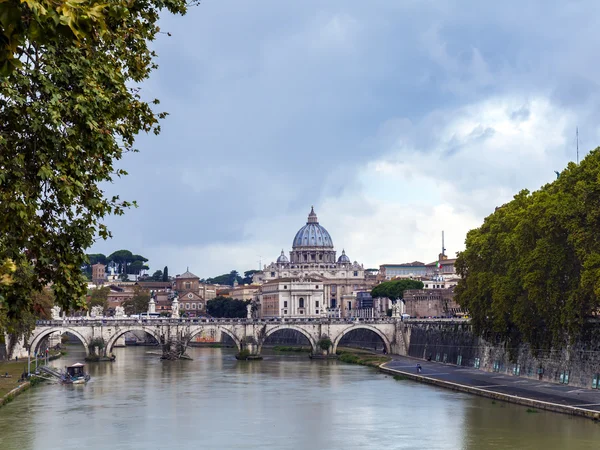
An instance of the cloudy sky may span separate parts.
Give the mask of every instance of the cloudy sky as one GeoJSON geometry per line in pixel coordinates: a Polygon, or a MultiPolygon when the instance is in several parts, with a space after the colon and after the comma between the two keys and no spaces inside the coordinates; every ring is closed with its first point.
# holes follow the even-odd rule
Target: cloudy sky
{"type": "Polygon", "coordinates": [[[554,173],[575,158],[575,128],[579,126],[581,156],[600,143],[599,53],[600,3],[594,0],[569,2],[376,0],[358,1],[205,0],[183,17],[163,17],[162,28],[173,36],[161,35],[155,44],[160,67],[143,87],[148,98],[158,97],[169,114],[160,136],[139,136],[139,153],[126,156],[121,165],[131,174],[106,188],[138,203],[140,207],[106,221],[115,238],[97,243],[91,251],[107,253],[123,248],[148,256],[151,272],[168,264],[171,275],[187,268],[203,278],[234,270],[243,271],[274,260],[282,249],[290,251],[293,237],[314,204],[320,223],[330,231],[336,249],[369,267],[416,260],[432,262],[440,251],[441,230],[445,231],[448,255],[463,249],[466,232],[523,188],[533,190],[556,178],[554,173]]]}

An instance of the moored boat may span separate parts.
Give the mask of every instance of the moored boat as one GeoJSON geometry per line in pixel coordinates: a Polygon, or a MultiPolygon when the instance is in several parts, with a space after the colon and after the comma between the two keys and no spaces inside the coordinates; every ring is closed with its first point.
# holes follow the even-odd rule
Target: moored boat
{"type": "Polygon", "coordinates": [[[61,379],[62,384],[84,384],[90,380],[90,375],[84,372],[85,365],[80,363],[76,363],[66,367],[66,370],[61,379]]]}

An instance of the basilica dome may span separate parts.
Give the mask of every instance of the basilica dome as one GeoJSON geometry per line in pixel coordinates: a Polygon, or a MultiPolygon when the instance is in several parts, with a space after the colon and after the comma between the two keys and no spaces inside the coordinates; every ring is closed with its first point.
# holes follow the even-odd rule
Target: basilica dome
{"type": "Polygon", "coordinates": [[[344,251],[343,249],[342,254],[338,259],[338,263],[351,263],[350,259],[349,258],[345,253],[345,249],[344,251]]]}
{"type": "Polygon", "coordinates": [[[282,250],[280,255],[277,259],[277,263],[288,263],[289,261],[287,257],[285,255],[283,250],[282,250]]]}
{"type": "Polygon", "coordinates": [[[331,237],[326,229],[320,225],[319,226],[318,220],[313,208],[312,207],[308,217],[307,223],[297,232],[293,241],[293,249],[304,247],[312,247],[333,248],[333,243],[331,237]]]}

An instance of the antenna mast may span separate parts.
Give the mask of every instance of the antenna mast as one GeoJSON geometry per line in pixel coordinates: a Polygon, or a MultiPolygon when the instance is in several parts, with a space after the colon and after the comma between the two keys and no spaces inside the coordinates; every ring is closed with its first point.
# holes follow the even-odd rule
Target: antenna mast
{"type": "Polygon", "coordinates": [[[445,256],[445,252],[446,248],[445,250],[444,239],[444,231],[442,231],[442,255],[445,256]]]}

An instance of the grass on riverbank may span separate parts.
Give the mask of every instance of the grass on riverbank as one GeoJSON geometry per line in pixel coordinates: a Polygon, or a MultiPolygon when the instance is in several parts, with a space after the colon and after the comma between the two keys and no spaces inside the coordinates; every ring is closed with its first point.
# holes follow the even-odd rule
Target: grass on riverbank
{"type": "Polygon", "coordinates": [[[308,353],[312,352],[310,347],[305,347],[299,346],[301,347],[289,346],[280,346],[278,345],[273,347],[273,350],[281,352],[299,352],[297,353],[304,352],[308,353]]]}
{"type": "MultiPolygon", "coordinates": [[[[18,361],[12,360],[10,361],[0,362],[0,398],[1,398],[13,389],[17,387],[20,383],[18,382],[22,374],[27,372],[27,359],[19,359],[18,361]],[[7,373],[10,377],[4,377],[7,373]]],[[[51,350],[49,360],[54,360],[61,356],[64,352],[51,350]]],[[[38,359],[38,366],[45,364],[45,359],[38,359]]],[[[35,367],[35,358],[31,362],[31,370],[33,371],[35,367]]]]}
{"type": "Polygon", "coordinates": [[[343,362],[378,368],[379,365],[391,361],[390,357],[381,354],[377,354],[366,350],[350,348],[345,348],[341,349],[338,349],[337,354],[339,356],[339,360],[343,362]]]}
{"type": "Polygon", "coordinates": [[[18,380],[20,379],[23,372],[27,372],[27,360],[21,360],[17,361],[0,362],[0,398],[1,398],[19,385],[18,380]],[[10,377],[4,377],[7,372],[10,377]]]}

